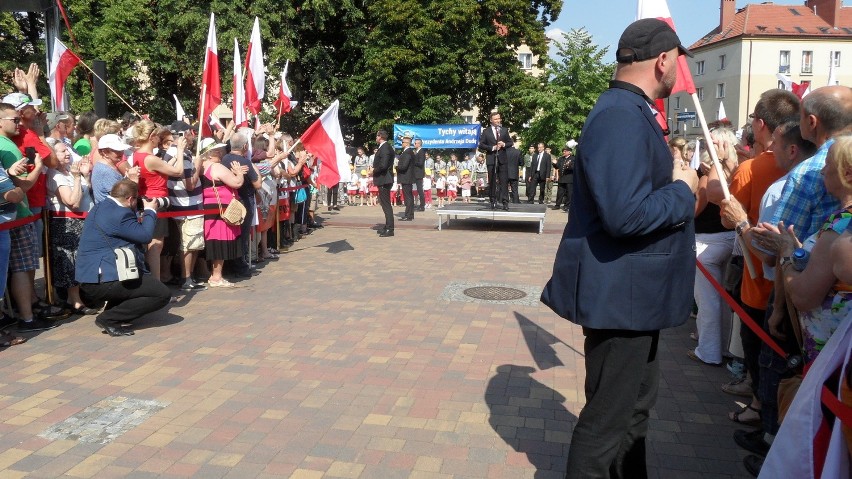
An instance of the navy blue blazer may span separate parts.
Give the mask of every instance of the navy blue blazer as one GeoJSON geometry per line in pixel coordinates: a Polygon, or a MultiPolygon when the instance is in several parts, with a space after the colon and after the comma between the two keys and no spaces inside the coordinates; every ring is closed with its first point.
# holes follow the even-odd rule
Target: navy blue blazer
{"type": "Polygon", "coordinates": [[[661,129],[644,97],[626,90],[611,88],[600,96],[584,125],[575,161],[571,213],[556,255],[552,276],[543,291],[541,300],[559,315],[575,323],[589,328],[651,331],[683,324],[689,316],[692,304],[695,269],[694,196],[686,183],[672,180],[673,159],[661,129]]]}
{"type": "Polygon", "coordinates": [[[144,210],[140,224],[134,211],[129,208],[121,206],[108,198],[93,207],[89,212],[83,227],[77,257],[75,279],[81,283],[104,283],[118,280],[114,250],[118,247],[131,247],[135,252],[137,265],[141,271],[145,271],[144,255],[140,247],[149,243],[153,236],[156,220],[156,213],[151,210],[144,210]]]}

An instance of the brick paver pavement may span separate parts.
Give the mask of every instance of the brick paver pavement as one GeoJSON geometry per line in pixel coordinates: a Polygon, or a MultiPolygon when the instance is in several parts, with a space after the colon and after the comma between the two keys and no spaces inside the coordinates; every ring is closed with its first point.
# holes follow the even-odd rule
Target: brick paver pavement
{"type": "MultiPolygon", "coordinates": [[[[111,338],[100,333],[90,317],[79,318],[0,353],[0,478],[96,477],[303,478],[561,478],[573,423],[583,403],[582,331],[540,305],[494,304],[440,300],[447,284],[454,282],[487,282],[540,288],[547,279],[566,216],[549,210],[544,235],[535,234],[537,223],[494,224],[481,220],[460,220],[438,233],[434,212],[419,213],[413,223],[398,223],[395,238],[378,238],[373,229],[381,215],[378,207],[352,207],[324,215],[327,227],[302,240],[278,260],[264,266],[260,275],[229,291],[210,290],[183,297],[169,309],[139,321],[134,337],[111,338]],[[94,406],[123,398],[156,401],[163,407],[106,444],[40,437],[51,427],[94,406]]],[[[689,325],[663,333],[661,344],[662,385],[651,425],[649,456],[652,477],[747,477],[725,413],[736,406],[735,399],[720,392],[718,386],[729,379],[724,369],[701,366],[687,359],[689,325]]]]}

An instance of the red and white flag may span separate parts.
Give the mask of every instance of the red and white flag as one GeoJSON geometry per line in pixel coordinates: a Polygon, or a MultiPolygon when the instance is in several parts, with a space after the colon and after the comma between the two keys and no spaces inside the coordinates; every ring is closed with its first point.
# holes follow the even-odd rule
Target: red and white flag
{"type": "Polygon", "coordinates": [[[286,79],[289,64],[289,60],[286,60],[284,69],[281,74],[281,82],[279,90],[278,99],[273,104],[278,113],[278,118],[280,118],[283,114],[288,113],[297,102],[291,102],[292,94],[287,84],[286,79]]]}
{"type": "Polygon", "coordinates": [[[727,115],[722,101],[720,101],[719,108],[717,114],[717,121],[728,120],[727,115]]]}
{"type": "Polygon", "coordinates": [[[245,102],[245,93],[242,81],[242,73],[241,64],[239,56],[239,48],[237,39],[234,37],[233,76],[233,120],[236,127],[246,126],[247,122],[245,102]]]}
{"type": "MultiPolygon", "coordinates": [[[[667,23],[672,29],[676,31],[666,0],[638,0],[637,20],[645,18],[657,18],[667,23]]],[[[682,91],[686,91],[690,95],[697,92],[685,55],[679,55],[678,60],[678,71],[677,80],[672,92],[675,93],[682,91]]]]}
{"type": "Polygon", "coordinates": [[[318,182],[328,187],[335,187],[341,182],[348,182],[350,173],[349,164],[349,155],[347,154],[338,118],[339,101],[335,100],[331,106],[304,132],[300,140],[307,150],[322,161],[318,182]]]}
{"type": "Polygon", "coordinates": [[[68,110],[68,105],[65,99],[65,85],[67,78],[72,70],[80,63],[80,58],[70,50],[57,38],[54,39],[53,51],[51,61],[49,68],[49,82],[53,111],[64,111],[68,110]]]}
{"type": "Polygon", "coordinates": [[[801,99],[805,96],[810,93],[811,87],[810,89],[811,83],[810,81],[804,81],[800,84],[792,81],[791,77],[784,75],[780,73],[777,73],[776,76],[782,83],[784,87],[783,89],[788,91],[792,91],[795,95],[801,99]]]}
{"type": "Polygon", "coordinates": [[[207,119],[212,115],[213,111],[221,102],[221,84],[219,70],[218,53],[215,26],[214,14],[211,12],[204,63],[204,67],[202,79],[202,93],[204,95],[199,103],[199,114],[198,118],[202,125],[202,137],[208,137],[213,135],[207,119]],[[201,109],[203,104],[203,112],[201,109]]]}
{"type": "Polygon", "coordinates": [[[245,95],[245,102],[246,106],[254,115],[258,115],[261,109],[261,104],[264,97],[265,79],[261,40],[259,22],[259,20],[256,16],[254,23],[247,52],[245,68],[246,72],[245,95]]]}

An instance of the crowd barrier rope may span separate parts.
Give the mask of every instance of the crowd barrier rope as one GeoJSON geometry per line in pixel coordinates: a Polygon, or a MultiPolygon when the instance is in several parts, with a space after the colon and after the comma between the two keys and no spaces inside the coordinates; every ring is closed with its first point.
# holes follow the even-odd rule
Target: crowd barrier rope
{"type": "MultiPolygon", "coordinates": [[[[696,260],[696,265],[708,281],[717,291],[725,302],[731,307],[744,324],[781,357],[785,359],[791,369],[801,366],[801,356],[789,354],[783,350],[771,336],[746,313],[743,309],[706,269],[700,261],[696,260]]],[[[839,400],[837,396],[824,384],[821,393],[821,402],[845,425],[852,428],[852,408],[839,400]]],[[[805,364],[805,373],[808,368],[805,364]]]]}

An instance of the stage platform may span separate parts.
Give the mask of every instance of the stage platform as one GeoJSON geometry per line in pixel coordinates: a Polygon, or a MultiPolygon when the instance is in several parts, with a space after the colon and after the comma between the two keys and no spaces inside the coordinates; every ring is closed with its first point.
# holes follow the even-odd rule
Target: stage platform
{"type": "Polygon", "coordinates": [[[438,208],[436,211],[438,218],[438,230],[441,231],[445,216],[448,227],[450,222],[450,217],[470,217],[483,218],[495,220],[506,220],[510,219],[533,220],[538,221],[539,225],[539,235],[543,232],[546,209],[546,205],[521,203],[522,204],[509,204],[509,211],[505,211],[500,207],[493,211],[487,203],[459,203],[461,202],[438,208]]]}

